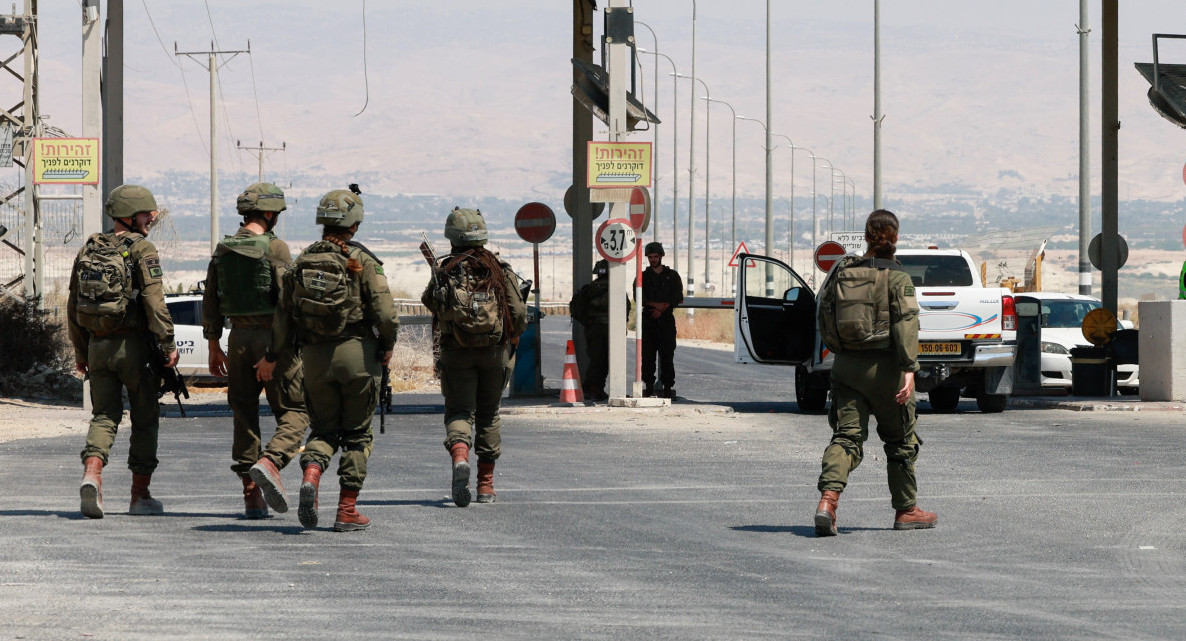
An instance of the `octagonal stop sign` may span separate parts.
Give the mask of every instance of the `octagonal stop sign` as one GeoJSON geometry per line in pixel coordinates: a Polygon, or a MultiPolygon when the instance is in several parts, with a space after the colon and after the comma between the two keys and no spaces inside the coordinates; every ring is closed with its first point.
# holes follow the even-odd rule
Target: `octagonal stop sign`
{"type": "Polygon", "coordinates": [[[555,230],[556,220],[553,211],[546,205],[536,202],[530,202],[521,207],[516,214],[514,223],[517,234],[525,241],[536,244],[541,243],[549,239],[555,230]]]}

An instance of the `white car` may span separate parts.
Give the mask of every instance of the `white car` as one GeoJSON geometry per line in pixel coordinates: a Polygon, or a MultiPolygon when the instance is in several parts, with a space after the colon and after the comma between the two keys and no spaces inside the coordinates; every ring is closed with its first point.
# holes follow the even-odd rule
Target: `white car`
{"type": "MultiPolygon", "coordinates": [[[[1018,302],[1030,300],[1041,304],[1041,383],[1043,388],[1071,391],[1072,383],[1071,349],[1077,347],[1091,347],[1090,343],[1084,336],[1081,329],[1083,319],[1090,311],[1102,307],[1102,302],[1098,299],[1087,295],[1047,292],[1028,292],[1015,294],[1018,302]]],[[[1137,364],[1121,364],[1116,366],[1116,385],[1119,393],[1137,394],[1139,382],[1139,369],[1137,364]]],[[[1121,320],[1121,329],[1132,329],[1131,321],[1121,320]]]]}
{"type": "MultiPolygon", "coordinates": [[[[166,303],[174,324],[175,340],[179,354],[178,369],[183,376],[219,380],[224,378],[210,375],[208,361],[208,342],[203,336],[202,321],[202,307],[203,297],[199,294],[166,295],[166,303]]],[[[224,351],[228,350],[229,329],[224,329],[220,342],[224,351]]]]}

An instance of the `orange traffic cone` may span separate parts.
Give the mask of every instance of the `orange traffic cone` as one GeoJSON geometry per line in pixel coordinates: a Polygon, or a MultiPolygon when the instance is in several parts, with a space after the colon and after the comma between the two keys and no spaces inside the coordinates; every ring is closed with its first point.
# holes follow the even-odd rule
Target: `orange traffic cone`
{"type": "Polygon", "coordinates": [[[573,405],[584,405],[584,398],[575,356],[575,350],[573,341],[568,339],[559,403],[573,405]]]}

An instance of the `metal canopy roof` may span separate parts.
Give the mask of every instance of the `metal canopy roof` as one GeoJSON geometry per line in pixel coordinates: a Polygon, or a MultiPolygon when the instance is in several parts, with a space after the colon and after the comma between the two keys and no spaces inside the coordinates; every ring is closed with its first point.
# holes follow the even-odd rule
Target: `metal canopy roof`
{"type": "Polygon", "coordinates": [[[1135,67],[1151,85],[1148,91],[1148,97],[1151,105],[1162,116],[1180,127],[1186,128],[1186,64],[1157,64],[1156,69],[1158,78],[1154,75],[1155,63],[1135,63],[1135,67]]]}

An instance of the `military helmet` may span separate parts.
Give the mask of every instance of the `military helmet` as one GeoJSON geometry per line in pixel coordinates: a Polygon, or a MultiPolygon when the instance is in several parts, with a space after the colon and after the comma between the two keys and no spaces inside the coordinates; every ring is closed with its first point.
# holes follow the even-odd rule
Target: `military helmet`
{"type": "Polygon", "coordinates": [[[608,269],[609,271],[608,262],[606,259],[599,259],[595,264],[593,271],[593,275],[599,277],[603,277],[608,275],[608,269]]]}
{"type": "Polygon", "coordinates": [[[253,212],[274,212],[278,213],[286,210],[286,204],[283,191],[272,183],[260,182],[249,186],[238,197],[236,203],[237,209],[240,214],[245,214],[253,212]]]}
{"type": "Polygon", "coordinates": [[[646,256],[655,255],[664,256],[665,254],[662,243],[655,241],[646,244],[644,248],[644,255],[646,256]]]}
{"type": "Polygon", "coordinates": [[[362,200],[360,196],[347,190],[333,190],[324,195],[321,199],[316,210],[316,224],[334,227],[347,228],[362,221],[364,213],[362,200]]]}
{"type": "Polygon", "coordinates": [[[474,209],[462,209],[456,206],[447,217],[445,226],[444,235],[450,242],[452,246],[461,247],[483,246],[487,243],[488,237],[486,224],[480,210],[474,209]]]}
{"type": "Polygon", "coordinates": [[[148,189],[137,185],[126,184],[115,188],[110,193],[104,205],[104,213],[109,217],[115,219],[130,218],[141,212],[154,211],[158,209],[154,196],[148,189]]]}

